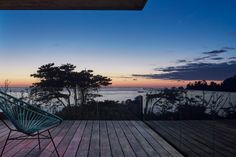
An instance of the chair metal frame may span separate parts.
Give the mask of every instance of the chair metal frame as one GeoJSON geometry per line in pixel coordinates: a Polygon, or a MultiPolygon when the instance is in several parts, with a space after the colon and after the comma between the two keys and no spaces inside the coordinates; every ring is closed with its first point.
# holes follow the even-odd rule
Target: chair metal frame
{"type": "MultiPolygon", "coordinates": [[[[62,123],[62,119],[56,116],[51,114],[25,102],[18,99],[0,91],[0,94],[5,96],[7,97],[0,97],[1,98],[5,100],[6,100],[6,98],[14,99],[14,101],[18,101],[21,103],[29,105],[31,108],[32,110],[32,107],[37,110],[33,112],[39,111],[41,113],[45,113],[50,116],[53,116],[53,118],[56,118],[59,122],[41,130],[39,130],[35,132],[31,133],[27,133],[22,131],[18,129],[17,128],[17,127],[13,129],[13,128],[8,125],[6,121],[1,118],[1,120],[6,127],[10,130],[8,134],[7,138],[4,144],[3,148],[1,152],[0,157],[2,156],[6,147],[8,143],[8,141],[13,140],[29,140],[34,139],[38,140],[38,145],[40,150],[41,149],[41,145],[40,140],[43,139],[50,139],[53,145],[58,156],[60,156],[57,149],[52,137],[50,130],[58,126],[62,123]],[[15,137],[11,137],[12,132],[19,132],[26,135],[15,137]],[[48,134],[48,136],[44,135],[45,132],[49,133],[48,134]],[[36,136],[38,137],[35,137],[36,136]]],[[[4,110],[3,113],[13,124],[14,126],[14,122],[11,121],[11,118],[8,117],[7,114],[4,113],[4,110]]],[[[11,103],[15,103],[9,100],[8,100],[6,101],[10,101],[11,103]]]]}

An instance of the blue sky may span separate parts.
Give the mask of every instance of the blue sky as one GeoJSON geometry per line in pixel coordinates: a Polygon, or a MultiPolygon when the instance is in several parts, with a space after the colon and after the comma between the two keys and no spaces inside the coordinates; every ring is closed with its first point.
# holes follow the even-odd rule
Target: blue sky
{"type": "MultiPolygon", "coordinates": [[[[145,86],[145,80],[147,83],[150,79],[159,80],[152,86],[160,86],[160,79],[170,79],[170,77],[165,78],[161,77],[152,77],[164,72],[156,69],[159,68],[167,68],[171,66],[181,66],[181,64],[187,65],[195,59],[207,56],[203,53],[217,50],[221,50],[227,47],[227,51],[216,55],[224,59],[219,60],[209,59],[200,60],[198,63],[206,62],[215,64],[229,62],[228,58],[236,56],[236,13],[236,0],[149,0],[146,5],[143,11],[0,11],[0,81],[7,79],[12,80],[13,83],[23,84],[25,82],[33,82],[29,75],[37,70],[37,67],[50,62],[55,62],[56,64],[69,63],[75,64],[79,70],[85,68],[92,69],[97,73],[109,76],[113,78],[115,84],[119,85],[126,81],[126,85],[131,84],[139,84],[145,86]],[[177,60],[187,60],[188,62],[178,64],[177,60]],[[130,80],[126,78],[123,77],[130,77],[130,80]]],[[[209,78],[203,73],[201,79],[209,78]]],[[[183,78],[176,78],[176,80],[182,79],[187,80],[183,78]]]]}

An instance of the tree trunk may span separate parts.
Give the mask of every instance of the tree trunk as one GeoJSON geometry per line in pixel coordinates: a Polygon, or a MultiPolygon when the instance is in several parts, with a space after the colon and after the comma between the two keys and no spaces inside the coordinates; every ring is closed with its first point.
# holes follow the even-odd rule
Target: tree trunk
{"type": "Polygon", "coordinates": [[[83,105],[85,103],[85,99],[84,90],[81,89],[81,104],[83,105]]]}
{"type": "Polygon", "coordinates": [[[76,107],[78,105],[77,98],[77,92],[76,87],[72,90],[74,90],[74,101],[76,107]]]}
{"type": "Polygon", "coordinates": [[[68,106],[71,106],[70,100],[71,94],[71,92],[69,88],[67,88],[68,93],[68,97],[67,102],[68,100],[68,106]]]}

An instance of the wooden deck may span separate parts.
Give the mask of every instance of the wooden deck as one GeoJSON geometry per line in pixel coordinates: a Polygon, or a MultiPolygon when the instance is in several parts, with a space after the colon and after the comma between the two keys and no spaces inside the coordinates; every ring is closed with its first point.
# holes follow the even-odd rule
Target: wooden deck
{"type": "Polygon", "coordinates": [[[236,157],[236,120],[232,120],[210,121],[198,121],[196,120],[192,121],[188,120],[184,121],[148,121],[148,124],[154,129],[165,139],[177,148],[187,156],[193,157],[197,156],[208,157],[212,156],[223,157],[236,157]]]}
{"type": "MultiPolygon", "coordinates": [[[[73,157],[73,156],[86,157],[112,157],[124,157],[122,156],[131,157],[151,157],[166,156],[181,157],[182,155],[177,151],[162,138],[145,124],[140,121],[84,121],[64,121],[60,126],[56,128],[51,131],[54,141],[58,149],[60,156],[73,157]]],[[[10,156],[19,157],[25,156],[30,157],[43,157],[56,156],[52,143],[48,140],[41,140],[41,150],[38,149],[38,140],[24,140],[22,141],[10,141],[5,150],[4,157],[12,157],[10,156]]],[[[0,151],[2,150],[3,144],[5,140],[8,133],[8,129],[0,122],[0,151]]]]}

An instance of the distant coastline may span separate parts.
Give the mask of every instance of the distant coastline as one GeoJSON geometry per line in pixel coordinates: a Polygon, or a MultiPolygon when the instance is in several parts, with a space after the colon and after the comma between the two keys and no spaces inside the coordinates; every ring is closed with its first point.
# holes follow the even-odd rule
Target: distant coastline
{"type": "MultiPolygon", "coordinates": [[[[113,90],[111,91],[115,90],[113,91],[117,90],[128,91],[126,90],[130,91],[128,90],[134,90],[138,91],[143,90],[154,89],[158,90],[162,88],[156,88],[140,87],[103,87],[99,90],[104,91],[108,91],[113,90]]],[[[22,90],[26,90],[31,88],[29,87],[9,87],[8,91],[11,92],[9,91],[16,92],[21,92],[22,90]]],[[[0,87],[0,88],[4,88],[5,87],[0,87]]]]}
{"type": "MultiPolygon", "coordinates": [[[[145,91],[149,90],[144,88],[122,87],[104,87],[106,88],[101,88],[98,92],[98,94],[102,95],[102,97],[99,97],[95,99],[99,101],[108,100],[120,101],[124,101],[128,99],[133,99],[138,96],[141,95],[145,94],[145,92],[141,93],[139,91],[145,91]]],[[[23,93],[29,92],[29,87],[9,87],[8,92],[13,95],[17,97],[20,97],[22,94],[23,93]]]]}

